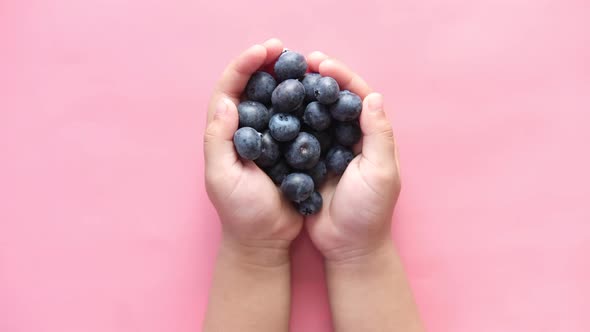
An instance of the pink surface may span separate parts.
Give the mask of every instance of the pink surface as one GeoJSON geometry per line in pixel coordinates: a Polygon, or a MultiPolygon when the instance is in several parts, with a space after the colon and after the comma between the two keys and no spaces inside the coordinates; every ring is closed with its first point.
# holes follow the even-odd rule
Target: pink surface
{"type": "MultiPolygon", "coordinates": [[[[318,49],[341,58],[385,95],[400,147],[404,187],[395,218],[394,236],[404,260],[425,321],[430,331],[476,332],[519,331],[590,331],[590,187],[588,145],[590,138],[590,3],[586,0],[416,0],[303,3],[299,1],[126,1],[4,0],[0,7],[0,332],[200,331],[219,233],[217,219],[204,191],[201,141],[206,103],[214,81],[230,58],[249,45],[272,36],[281,37],[290,48],[306,52],[318,49]]],[[[295,243],[292,332],[331,331],[320,258],[305,238],[295,243]]]]}

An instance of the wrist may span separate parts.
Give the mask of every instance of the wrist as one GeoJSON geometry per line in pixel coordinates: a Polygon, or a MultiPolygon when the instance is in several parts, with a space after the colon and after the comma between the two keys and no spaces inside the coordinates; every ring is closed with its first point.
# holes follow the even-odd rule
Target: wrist
{"type": "Polygon", "coordinates": [[[372,239],[365,239],[360,241],[348,239],[343,241],[339,241],[343,243],[334,242],[329,244],[329,249],[323,248],[322,252],[326,264],[335,265],[343,265],[355,263],[360,263],[372,260],[386,253],[394,251],[394,248],[389,231],[384,231],[378,236],[373,236],[372,239]]]}
{"type": "Polygon", "coordinates": [[[266,268],[273,268],[277,267],[288,266],[290,261],[289,248],[290,243],[282,240],[248,240],[250,241],[239,240],[224,234],[220,246],[219,253],[219,257],[228,261],[234,264],[253,267],[266,268]]]}
{"type": "Polygon", "coordinates": [[[333,252],[325,255],[325,265],[327,270],[361,270],[373,271],[389,264],[397,257],[391,237],[381,241],[374,243],[374,245],[356,249],[338,252],[333,252]]]}
{"type": "Polygon", "coordinates": [[[345,331],[391,331],[395,330],[406,331],[423,331],[416,306],[402,264],[391,240],[372,251],[346,259],[326,261],[326,278],[331,307],[334,317],[335,329],[345,331]]]}

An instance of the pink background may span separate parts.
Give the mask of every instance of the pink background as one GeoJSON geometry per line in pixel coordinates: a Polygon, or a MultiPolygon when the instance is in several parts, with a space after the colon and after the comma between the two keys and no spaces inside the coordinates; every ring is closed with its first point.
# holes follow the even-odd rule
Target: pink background
{"type": "MultiPolygon", "coordinates": [[[[2,0],[0,10],[0,332],[200,331],[220,228],[204,190],[201,140],[209,92],[226,63],[243,49],[274,35],[283,39],[288,47],[305,53],[318,49],[342,59],[385,95],[400,147],[404,187],[395,218],[394,236],[404,260],[425,321],[430,331],[474,332],[521,331],[590,331],[590,156],[590,4],[589,0],[469,0],[323,1],[132,1],[2,0]]],[[[305,238],[294,245],[292,332],[331,331],[320,258],[305,238]]]]}

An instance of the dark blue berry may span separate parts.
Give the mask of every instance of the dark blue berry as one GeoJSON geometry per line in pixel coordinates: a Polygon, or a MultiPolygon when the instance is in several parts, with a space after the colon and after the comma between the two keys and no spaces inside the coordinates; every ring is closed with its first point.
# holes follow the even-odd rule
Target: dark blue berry
{"type": "Polygon", "coordinates": [[[273,92],[277,85],[276,80],[269,73],[258,71],[252,75],[247,84],[246,89],[246,95],[248,99],[262,103],[268,105],[271,101],[272,92],[273,92]]]}
{"type": "Polygon", "coordinates": [[[304,87],[305,91],[305,101],[308,102],[314,101],[316,100],[315,93],[315,88],[318,81],[321,77],[322,76],[318,73],[306,73],[301,81],[304,87]]]}
{"type": "Polygon", "coordinates": [[[314,91],[314,94],[317,100],[318,101],[323,104],[330,104],[335,102],[339,97],[339,86],[335,79],[328,77],[321,77],[316,83],[314,91]]]}
{"type": "Polygon", "coordinates": [[[299,118],[302,118],[304,114],[305,110],[307,106],[305,102],[302,103],[302,104],[290,113],[299,118]]]}
{"type": "Polygon", "coordinates": [[[262,148],[262,141],[261,134],[254,129],[250,127],[244,127],[237,130],[234,135],[233,139],[234,145],[239,155],[244,159],[250,160],[254,160],[260,156],[262,148]]]}
{"type": "Polygon", "coordinates": [[[279,160],[275,165],[269,168],[265,169],[266,174],[270,177],[275,184],[281,184],[285,178],[291,171],[290,167],[288,166],[284,160],[279,160]]]}
{"type": "Polygon", "coordinates": [[[244,101],[239,104],[237,108],[239,117],[239,127],[251,127],[259,131],[264,130],[268,124],[270,116],[268,111],[266,107],[261,103],[254,101],[244,101]]]}
{"type": "Polygon", "coordinates": [[[285,159],[290,166],[296,169],[304,170],[308,170],[314,167],[319,160],[321,153],[321,149],[319,141],[312,135],[308,133],[301,132],[294,140],[287,145],[284,155],[285,159]]]}
{"type": "Polygon", "coordinates": [[[329,150],[326,156],[325,160],[328,171],[332,172],[337,175],[341,175],[346,169],[349,163],[354,159],[354,155],[352,151],[347,148],[342,146],[336,145],[329,150]]]}
{"type": "Polygon", "coordinates": [[[278,160],[280,156],[279,146],[277,142],[273,138],[268,130],[263,133],[261,140],[261,153],[259,157],[255,161],[256,164],[261,167],[269,167],[275,164],[278,160]]]}
{"type": "Polygon", "coordinates": [[[285,177],[281,184],[280,188],[284,195],[291,201],[296,202],[300,202],[306,200],[313,193],[314,189],[314,184],[312,179],[309,175],[302,173],[291,173],[285,177]]]}
{"type": "Polygon", "coordinates": [[[317,192],[313,192],[307,199],[297,204],[296,205],[299,213],[305,216],[313,215],[317,213],[321,210],[323,203],[322,195],[317,192]]]}
{"type": "Polygon", "coordinates": [[[349,121],[354,120],[358,118],[361,112],[362,108],[362,102],[361,98],[357,95],[349,91],[345,90],[339,93],[339,97],[337,101],[331,105],[329,107],[332,116],[335,120],[342,121],[349,121]]]}
{"type": "Polygon", "coordinates": [[[332,137],[329,131],[310,131],[309,133],[313,135],[319,141],[322,154],[325,154],[330,148],[332,144],[332,137]]]}
{"type": "Polygon", "coordinates": [[[341,145],[346,146],[351,146],[359,142],[362,136],[361,130],[357,121],[353,121],[349,122],[338,122],[334,125],[333,134],[336,142],[341,145]]]}
{"type": "Polygon", "coordinates": [[[279,113],[274,110],[274,107],[270,106],[269,108],[268,106],[269,120],[275,113],[279,113]]]}
{"type": "Polygon", "coordinates": [[[293,115],[285,113],[277,113],[270,118],[269,127],[270,133],[274,139],[280,142],[284,142],[292,140],[299,134],[300,128],[300,120],[293,115]]]}
{"type": "Polygon", "coordinates": [[[321,131],[326,129],[330,126],[331,122],[331,115],[326,106],[316,101],[308,104],[303,115],[303,121],[314,130],[321,131]]]}
{"type": "Polygon", "coordinates": [[[321,185],[322,185],[326,178],[327,174],[327,170],[325,162],[321,159],[313,168],[307,171],[307,174],[311,176],[314,182],[314,185],[317,190],[321,185]]]}
{"type": "Polygon", "coordinates": [[[293,79],[289,79],[280,83],[275,89],[272,94],[271,99],[273,107],[276,112],[291,112],[301,106],[304,100],[305,95],[305,91],[303,85],[297,80],[293,79]]]}
{"type": "Polygon", "coordinates": [[[278,81],[280,82],[289,79],[297,79],[301,77],[306,73],[307,69],[307,64],[306,60],[304,56],[296,52],[290,51],[284,51],[279,57],[276,62],[274,66],[274,71],[278,81]]]}

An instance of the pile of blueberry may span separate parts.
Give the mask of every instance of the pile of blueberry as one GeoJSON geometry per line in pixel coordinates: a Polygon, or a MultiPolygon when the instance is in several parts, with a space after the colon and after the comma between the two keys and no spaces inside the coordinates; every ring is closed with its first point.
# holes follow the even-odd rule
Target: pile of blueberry
{"type": "Polygon", "coordinates": [[[317,191],[326,178],[328,172],[340,176],[354,157],[351,147],[361,139],[361,132],[358,120],[362,107],[362,100],[358,95],[346,90],[340,91],[337,81],[330,77],[324,77],[317,73],[307,73],[307,64],[304,56],[296,52],[285,50],[274,64],[274,76],[264,71],[258,71],[251,76],[245,91],[245,100],[238,105],[239,121],[239,129],[235,132],[233,141],[236,149],[241,158],[254,161],[280,188],[283,194],[294,203],[299,212],[304,215],[310,215],[318,212],[322,206],[322,197],[317,191]]]}

